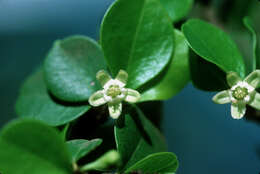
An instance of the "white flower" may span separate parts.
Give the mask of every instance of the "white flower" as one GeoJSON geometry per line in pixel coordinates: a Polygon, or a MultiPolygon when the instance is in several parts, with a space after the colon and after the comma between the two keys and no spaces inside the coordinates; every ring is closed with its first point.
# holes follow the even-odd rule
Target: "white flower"
{"type": "Polygon", "coordinates": [[[130,103],[134,103],[138,101],[140,99],[140,95],[138,91],[132,89],[126,88],[125,87],[127,81],[128,75],[124,70],[120,70],[117,75],[115,79],[112,79],[109,74],[107,74],[104,70],[100,70],[97,74],[96,76],[97,78],[100,82],[103,87],[103,90],[100,90],[94,93],[89,99],[89,101],[90,105],[95,106],[99,106],[108,103],[109,113],[112,118],[117,119],[120,115],[122,111],[122,100],[126,101],[130,103]]]}
{"type": "Polygon", "coordinates": [[[235,119],[240,119],[245,115],[246,109],[246,104],[250,105],[256,109],[260,109],[260,94],[256,92],[255,88],[259,87],[260,77],[260,70],[256,70],[251,73],[243,80],[234,72],[228,73],[227,77],[227,81],[231,89],[225,90],[218,93],[213,97],[213,101],[218,104],[225,104],[231,102],[231,116],[235,119]]]}

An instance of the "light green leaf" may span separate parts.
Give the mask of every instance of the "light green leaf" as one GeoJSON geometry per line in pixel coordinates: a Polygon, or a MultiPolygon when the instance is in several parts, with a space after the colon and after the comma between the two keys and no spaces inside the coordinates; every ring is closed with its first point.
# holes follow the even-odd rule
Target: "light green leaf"
{"type": "Polygon", "coordinates": [[[94,170],[101,171],[106,171],[110,170],[115,167],[120,165],[120,154],[115,150],[110,150],[104,154],[96,160],[85,165],[80,168],[80,171],[90,171],[94,170]]]}
{"type": "Polygon", "coordinates": [[[126,109],[127,113],[122,114],[117,120],[115,128],[115,134],[117,149],[121,156],[123,164],[122,169],[126,169],[133,165],[140,160],[144,158],[152,153],[167,151],[166,144],[164,139],[158,129],[154,127],[152,123],[148,120],[147,120],[143,114],[135,105],[130,108],[126,109]]]}
{"type": "Polygon", "coordinates": [[[70,162],[70,157],[66,147],[59,133],[55,129],[51,128],[44,124],[38,121],[34,120],[18,120],[9,124],[1,131],[0,138],[0,171],[4,174],[72,174],[72,166],[70,162]]]}
{"type": "Polygon", "coordinates": [[[150,83],[147,83],[146,90],[142,93],[140,102],[141,101],[156,100],[164,100],[168,99],[172,97],[182,90],[190,80],[189,69],[189,48],[183,35],[180,31],[176,30],[175,31],[175,51],[173,55],[172,59],[170,63],[166,68],[159,76],[161,76],[161,78],[157,77],[159,78],[155,82],[151,81],[150,83]],[[151,84],[154,83],[156,84],[151,84]]]}
{"type": "Polygon", "coordinates": [[[45,61],[44,66],[44,73],[47,86],[50,91],[58,98],[65,101],[74,102],[87,101],[91,94],[100,88],[100,84],[96,81],[96,73],[100,70],[106,68],[102,51],[100,47],[96,42],[91,39],[87,37],[81,36],[73,36],[67,38],[63,40],[59,40],[55,42],[53,47],[50,51],[45,61]]]}
{"type": "Polygon", "coordinates": [[[143,173],[165,173],[176,172],[176,171],[178,167],[178,162],[177,158],[173,153],[167,152],[159,152],[161,153],[156,153],[149,155],[143,159],[139,161],[125,171],[125,173],[136,171],[140,171],[143,173]]]}
{"type": "Polygon", "coordinates": [[[243,18],[243,22],[245,26],[251,34],[252,36],[252,49],[253,47],[252,54],[252,67],[251,71],[254,71],[256,68],[257,57],[256,57],[257,41],[257,35],[254,29],[253,24],[253,23],[250,17],[246,16],[248,17],[245,17],[243,18]]]}
{"type": "Polygon", "coordinates": [[[193,0],[160,0],[160,1],[164,7],[167,11],[173,22],[176,22],[180,20],[186,16],[188,15],[189,11],[190,11],[193,4],[193,0]]]}
{"type": "Polygon", "coordinates": [[[216,65],[225,72],[227,73],[231,71],[237,72],[242,78],[245,77],[245,64],[240,52],[237,47],[233,40],[224,32],[218,28],[208,23],[198,19],[190,19],[182,26],[182,30],[191,48],[200,56],[206,60],[216,65]]]}
{"type": "Polygon", "coordinates": [[[76,119],[87,111],[89,110],[90,106],[84,105],[65,103],[57,100],[49,94],[43,79],[43,74],[41,69],[28,78],[23,85],[20,91],[19,97],[18,97],[16,105],[16,112],[18,116],[23,117],[27,117],[32,118],[43,121],[48,124],[54,126],[62,125],[76,119]]]}
{"type": "Polygon", "coordinates": [[[102,139],[95,139],[88,141],[89,140],[79,139],[75,139],[77,140],[72,140],[67,142],[67,145],[70,153],[72,157],[72,162],[75,163],[81,158],[85,156],[89,153],[95,149],[102,143],[102,139]]]}
{"type": "Polygon", "coordinates": [[[133,89],[136,89],[160,73],[170,60],[174,46],[173,34],[174,35],[172,23],[167,13],[158,0],[117,0],[109,9],[104,18],[101,28],[101,44],[110,69],[114,77],[121,68],[128,73],[129,77],[127,86],[133,89]]]}

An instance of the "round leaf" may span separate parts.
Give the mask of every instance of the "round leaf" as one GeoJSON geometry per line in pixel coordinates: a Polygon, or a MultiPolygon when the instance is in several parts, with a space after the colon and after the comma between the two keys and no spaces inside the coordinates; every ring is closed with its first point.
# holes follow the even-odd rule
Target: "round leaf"
{"type": "Polygon", "coordinates": [[[173,37],[174,33],[171,21],[165,9],[163,8],[158,0],[117,0],[110,8],[106,14],[102,23],[101,32],[101,44],[110,69],[114,77],[120,69],[126,70],[129,76],[127,87],[135,89],[156,76],[166,66],[170,59],[173,51],[174,43],[173,37]]]}
{"type": "Polygon", "coordinates": [[[75,163],[81,158],[83,157],[92,151],[102,143],[102,140],[100,139],[95,139],[88,141],[89,140],[79,139],[75,139],[77,140],[72,140],[67,142],[67,145],[72,157],[72,162],[75,163]]]}
{"type": "Polygon", "coordinates": [[[4,174],[68,174],[72,174],[72,166],[70,162],[70,157],[64,142],[60,136],[57,131],[36,120],[18,120],[20,121],[15,121],[9,124],[1,131],[0,138],[0,171],[4,174]]]}
{"type": "Polygon", "coordinates": [[[101,49],[98,44],[94,41],[87,37],[81,36],[73,36],[67,38],[63,40],[59,40],[55,42],[53,47],[50,51],[45,61],[44,66],[45,79],[47,84],[48,89],[58,98],[65,101],[76,102],[83,101],[87,101],[91,94],[100,89],[100,85],[96,80],[96,73],[100,70],[105,68],[105,62],[101,49]]]}
{"type": "Polygon", "coordinates": [[[144,173],[169,173],[176,172],[176,171],[178,167],[178,162],[177,158],[173,153],[167,152],[159,152],[161,153],[156,153],[149,155],[143,159],[139,161],[125,171],[125,173],[127,173],[135,171],[140,171],[144,173]]]}
{"type": "Polygon", "coordinates": [[[188,15],[189,11],[190,11],[193,4],[193,0],[160,0],[160,1],[164,7],[167,11],[173,22],[176,22],[180,20],[186,16],[188,15]]]}
{"type": "Polygon", "coordinates": [[[145,85],[148,90],[146,90],[142,93],[140,102],[141,101],[154,100],[164,100],[168,99],[172,97],[182,90],[190,80],[189,69],[189,48],[187,44],[183,34],[179,31],[175,29],[175,51],[172,58],[171,62],[159,76],[162,76],[157,78],[155,84],[149,84],[154,82],[152,81],[148,83],[147,82],[147,86],[145,85]]]}
{"type": "Polygon", "coordinates": [[[200,56],[206,60],[216,65],[225,72],[227,73],[231,71],[236,72],[242,77],[246,76],[245,75],[245,66],[244,61],[239,50],[236,45],[226,33],[214,26],[208,23],[198,19],[191,19],[182,26],[182,30],[191,48],[200,56]]]}
{"type": "Polygon", "coordinates": [[[117,121],[115,128],[115,134],[117,149],[121,156],[123,164],[122,169],[126,169],[133,165],[140,160],[152,153],[167,151],[165,140],[157,128],[147,119],[145,117],[141,111],[135,106],[127,110],[128,112],[121,116],[117,121]]]}
{"type": "Polygon", "coordinates": [[[49,94],[43,79],[43,73],[41,69],[27,79],[21,88],[19,96],[17,100],[16,107],[16,112],[18,116],[23,117],[27,117],[32,118],[43,121],[48,124],[54,126],[62,125],[73,120],[74,120],[86,112],[91,106],[83,105],[73,104],[61,102],[55,99],[49,94]]]}

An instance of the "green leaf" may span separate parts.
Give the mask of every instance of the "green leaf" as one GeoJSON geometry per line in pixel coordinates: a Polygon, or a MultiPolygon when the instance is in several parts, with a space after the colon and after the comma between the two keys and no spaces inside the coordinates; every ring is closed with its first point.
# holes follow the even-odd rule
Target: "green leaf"
{"type": "Polygon", "coordinates": [[[164,7],[167,11],[173,22],[176,22],[187,16],[189,12],[190,11],[193,4],[193,0],[160,0],[160,1],[164,7]]]}
{"type": "Polygon", "coordinates": [[[163,8],[158,0],[117,0],[109,9],[104,18],[101,28],[101,44],[110,69],[114,77],[120,69],[127,71],[129,77],[127,86],[134,89],[139,87],[160,73],[170,60],[174,46],[173,34],[174,35],[172,23],[165,9],[163,8]]]}
{"type": "Polygon", "coordinates": [[[161,77],[156,78],[156,81],[148,83],[146,88],[149,89],[143,92],[141,96],[141,100],[139,101],[156,100],[165,100],[170,98],[177,94],[179,92],[186,86],[190,79],[189,70],[189,48],[187,44],[183,34],[179,31],[175,29],[175,51],[173,55],[172,59],[170,63],[160,75],[161,77]],[[155,83],[156,84],[151,84],[151,83],[155,83]]]}
{"type": "Polygon", "coordinates": [[[252,60],[252,68],[250,72],[256,70],[256,65],[257,59],[256,55],[257,43],[257,35],[254,29],[253,24],[253,23],[250,17],[244,17],[243,20],[244,25],[245,25],[248,30],[252,35],[252,46],[253,44],[252,56],[253,56],[251,60],[252,60]]]}
{"type": "Polygon", "coordinates": [[[221,91],[229,88],[229,87],[226,80],[226,73],[224,72],[214,64],[207,61],[197,55],[192,51],[190,51],[190,72],[192,84],[197,88],[201,90],[210,91],[221,91]]]}
{"type": "Polygon", "coordinates": [[[115,135],[118,152],[120,153],[122,160],[123,164],[122,169],[126,169],[133,165],[140,160],[149,155],[153,153],[167,151],[166,144],[164,139],[159,131],[150,121],[146,119],[142,112],[135,106],[130,107],[132,108],[127,109],[128,112],[121,115],[117,120],[115,128],[115,135]]]}
{"type": "Polygon", "coordinates": [[[140,171],[144,173],[165,173],[176,172],[176,171],[178,167],[178,162],[177,158],[173,153],[167,152],[159,152],[161,153],[156,153],[149,155],[143,159],[139,161],[125,171],[125,173],[136,171],[140,171]]]}
{"type": "Polygon", "coordinates": [[[182,30],[191,48],[200,56],[206,60],[216,65],[225,72],[227,73],[231,71],[237,72],[241,77],[245,77],[245,66],[244,61],[239,50],[234,42],[226,33],[214,26],[208,23],[198,19],[191,19],[182,26],[182,30]]]}
{"type": "Polygon", "coordinates": [[[96,148],[102,143],[102,139],[95,139],[88,141],[89,140],[79,139],[75,139],[77,140],[72,140],[67,142],[67,144],[69,151],[71,154],[72,158],[72,162],[75,163],[81,158],[85,156],[96,148]]]}
{"type": "Polygon", "coordinates": [[[90,106],[84,105],[65,103],[57,100],[49,94],[43,79],[43,73],[41,69],[28,78],[23,85],[20,92],[16,105],[16,111],[18,116],[23,117],[27,117],[32,118],[43,121],[48,124],[54,126],[62,125],[76,119],[87,111],[89,110],[90,106]]]}
{"type": "Polygon", "coordinates": [[[70,157],[66,147],[59,133],[53,128],[51,128],[44,124],[38,121],[34,120],[23,120],[15,120],[9,124],[1,131],[0,138],[0,171],[4,174],[68,174],[72,174],[72,166],[70,162],[70,157]]]}
{"type": "Polygon", "coordinates": [[[73,36],[67,38],[63,40],[59,40],[55,42],[53,47],[50,51],[45,61],[44,66],[44,73],[48,89],[58,98],[62,100],[72,102],[87,101],[91,94],[100,89],[100,86],[96,79],[96,73],[100,70],[106,68],[102,51],[99,45],[93,40],[87,37],[81,36],[73,36]]]}

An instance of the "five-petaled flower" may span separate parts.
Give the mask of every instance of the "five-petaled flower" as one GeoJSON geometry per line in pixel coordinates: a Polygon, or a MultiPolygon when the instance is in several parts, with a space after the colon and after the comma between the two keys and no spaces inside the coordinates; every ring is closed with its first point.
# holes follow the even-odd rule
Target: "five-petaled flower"
{"type": "Polygon", "coordinates": [[[231,102],[231,116],[235,119],[240,119],[245,115],[246,109],[246,103],[256,109],[260,109],[260,94],[256,92],[255,88],[259,87],[260,79],[260,70],[256,70],[251,73],[243,80],[236,74],[238,73],[232,72],[227,74],[227,80],[228,84],[231,88],[227,90],[222,91],[218,93],[213,97],[213,101],[218,104],[225,104],[231,102]]]}
{"type": "Polygon", "coordinates": [[[104,70],[100,70],[97,74],[96,77],[99,81],[103,87],[103,90],[100,90],[96,92],[90,96],[89,101],[90,105],[95,106],[99,106],[108,103],[109,113],[112,118],[117,119],[120,115],[122,111],[122,100],[126,101],[130,103],[134,103],[138,101],[140,99],[140,95],[138,91],[132,89],[126,88],[125,88],[128,76],[127,72],[123,71],[125,70],[120,70],[117,75],[115,79],[112,79],[109,74],[107,74],[104,70]]]}

